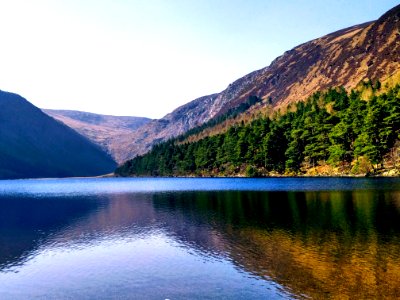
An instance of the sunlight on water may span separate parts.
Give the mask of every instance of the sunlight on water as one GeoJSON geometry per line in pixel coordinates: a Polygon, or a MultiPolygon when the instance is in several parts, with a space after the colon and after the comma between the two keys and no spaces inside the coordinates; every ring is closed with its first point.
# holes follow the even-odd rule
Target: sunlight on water
{"type": "Polygon", "coordinates": [[[265,179],[243,178],[137,178],[133,179],[129,178],[97,178],[85,179],[73,178],[71,179],[44,179],[22,180],[2,180],[0,186],[0,194],[27,195],[33,195],[37,197],[44,196],[75,196],[93,194],[114,194],[136,192],[142,192],[146,193],[153,192],[196,191],[322,191],[326,190],[329,191],[338,190],[342,191],[363,190],[400,190],[400,182],[395,178],[388,178],[383,180],[377,179],[353,178],[269,178],[265,179]]]}
{"type": "Polygon", "coordinates": [[[14,299],[27,297],[31,298],[47,296],[58,298],[91,299],[101,296],[101,298],[128,297],[139,299],[152,298],[156,299],[177,298],[204,298],[211,294],[213,298],[227,297],[248,299],[270,294],[271,297],[276,297],[280,294],[273,284],[269,284],[261,281],[251,274],[236,268],[230,261],[206,255],[200,251],[188,248],[163,234],[150,234],[123,238],[117,237],[108,237],[100,241],[82,240],[70,243],[47,245],[31,254],[28,260],[22,264],[4,269],[0,276],[2,299],[7,298],[14,299]],[[200,282],[206,289],[197,286],[200,282]],[[252,288],[242,288],[247,285],[252,288]]]}

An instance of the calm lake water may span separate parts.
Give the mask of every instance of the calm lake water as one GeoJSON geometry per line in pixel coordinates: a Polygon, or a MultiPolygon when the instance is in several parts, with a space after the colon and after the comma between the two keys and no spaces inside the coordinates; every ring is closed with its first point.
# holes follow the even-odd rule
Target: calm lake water
{"type": "Polygon", "coordinates": [[[289,299],[294,298],[381,299],[400,298],[400,179],[300,178],[254,179],[108,179],[21,180],[0,181],[0,299],[289,299]]]}

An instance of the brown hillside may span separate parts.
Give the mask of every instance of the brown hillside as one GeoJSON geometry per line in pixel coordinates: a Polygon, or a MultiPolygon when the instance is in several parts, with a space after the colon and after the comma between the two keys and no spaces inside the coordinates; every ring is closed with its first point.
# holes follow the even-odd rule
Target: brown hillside
{"type": "Polygon", "coordinates": [[[400,6],[396,6],[376,21],[350,27],[300,45],[282,55],[273,61],[270,66],[247,75],[231,86],[239,84],[238,89],[234,94],[228,89],[221,93],[214,104],[213,110],[221,113],[245,100],[250,95],[255,95],[264,99],[271,98],[273,103],[278,106],[305,99],[316,91],[338,86],[343,86],[347,89],[354,88],[360,81],[368,79],[384,81],[400,71],[400,6]]]}

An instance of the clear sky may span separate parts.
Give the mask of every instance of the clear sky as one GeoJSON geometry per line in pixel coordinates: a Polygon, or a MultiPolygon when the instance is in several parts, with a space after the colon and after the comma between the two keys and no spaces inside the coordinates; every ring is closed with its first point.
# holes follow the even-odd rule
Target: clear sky
{"type": "Polygon", "coordinates": [[[201,96],[221,91],[234,80],[254,70],[267,66],[277,56],[299,44],[349,26],[376,19],[400,1],[388,0],[178,0],[0,0],[0,89],[20,94],[37,106],[45,108],[80,110],[106,114],[143,116],[159,118],[181,105],[201,96]]]}

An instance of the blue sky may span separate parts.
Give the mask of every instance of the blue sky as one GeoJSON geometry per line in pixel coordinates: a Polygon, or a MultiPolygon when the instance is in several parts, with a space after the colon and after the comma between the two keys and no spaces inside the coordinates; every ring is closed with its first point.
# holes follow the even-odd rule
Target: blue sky
{"type": "Polygon", "coordinates": [[[234,80],[252,71],[266,66],[279,55],[299,44],[349,26],[376,19],[389,9],[397,5],[399,1],[383,0],[375,1],[329,0],[320,1],[302,0],[271,1],[265,0],[113,0],[0,0],[0,36],[2,40],[0,51],[0,89],[19,93],[36,105],[43,108],[72,109],[106,114],[143,116],[159,118],[181,105],[201,96],[221,91],[234,80]]]}

